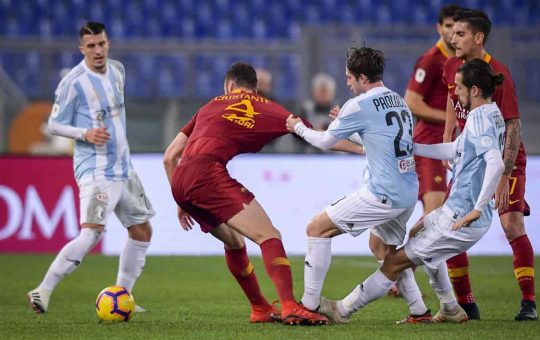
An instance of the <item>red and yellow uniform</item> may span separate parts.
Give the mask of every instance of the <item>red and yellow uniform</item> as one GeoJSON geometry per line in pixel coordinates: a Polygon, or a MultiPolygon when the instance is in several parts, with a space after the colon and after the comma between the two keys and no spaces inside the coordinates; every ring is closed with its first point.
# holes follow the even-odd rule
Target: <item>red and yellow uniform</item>
{"type": "MultiPolygon", "coordinates": [[[[446,111],[447,93],[447,88],[442,79],[444,64],[449,56],[441,41],[423,54],[416,62],[413,73],[406,88],[423,96],[423,100],[428,106],[442,111],[446,111]]],[[[419,189],[418,198],[421,199],[424,194],[435,191],[446,192],[446,174],[447,172],[441,161],[423,157],[415,156],[416,167],[419,183],[419,189]]],[[[430,122],[419,118],[415,124],[413,139],[414,143],[429,144],[443,143],[444,123],[430,122]]]]}
{"type": "Polygon", "coordinates": [[[172,190],[175,201],[199,223],[203,231],[208,232],[218,225],[226,222],[242,210],[244,204],[249,204],[255,197],[252,193],[229,175],[225,164],[238,154],[258,152],[265,144],[278,137],[287,134],[286,120],[290,112],[281,106],[255,93],[234,92],[226,95],[217,96],[199,110],[181,130],[185,134],[189,137],[180,162],[176,168],[172,180],[172,190]]]}

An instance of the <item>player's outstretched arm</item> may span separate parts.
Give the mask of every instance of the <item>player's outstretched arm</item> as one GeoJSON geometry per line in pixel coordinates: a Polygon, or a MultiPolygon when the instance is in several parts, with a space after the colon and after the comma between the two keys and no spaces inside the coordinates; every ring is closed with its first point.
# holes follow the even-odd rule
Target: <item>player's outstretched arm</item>
{"type": "Polygon", "coordinates": [[[182,132],[179,132],[175,138],[170,144],[167,148],[164,154],[163,160],[164,166],[169,182],[171,183],[174,167],[175,168],[179,161],[188,139],[188,136],[182,132]]]}
{"type": "Polygon", "coordinates": [[[456,150],[456,143],[455,142],[451,143],[425,144],[413,143],[413,152],[415,155],[434,159],[445,160],[453,160],[456,150]]]}
{"type": "Polygon", "coordinates": [[[286,124],[288,131],[296,134],[302,138],[313,146],[323,150],[327,150],[333,148],[340,140],[332,135],[327,131],[319,131],[308,128],[302,121],[301,119],[296,117],[291,114],[287,119],[286,124]]]}

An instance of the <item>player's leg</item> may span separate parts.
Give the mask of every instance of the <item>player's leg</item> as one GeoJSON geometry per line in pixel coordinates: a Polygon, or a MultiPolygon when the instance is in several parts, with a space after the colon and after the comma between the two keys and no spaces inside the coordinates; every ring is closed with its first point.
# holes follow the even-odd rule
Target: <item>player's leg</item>
{"type": "Polygon", "coordinates": [[[284,323],[302,323],[304,322],[314,324],[327,323],[326,317],[309,311],[301,307],[296,303],[293,292],[292,275],[289,261],[283,246],[280,233],[272,224],[267,214],[257,200],[253,199],[249,204],[244,204],[244,209],[228,220],[226,224],[236,231],[245,236],[256,243],[261,247],[261,251],[266,270],[276,288],[282,307],[282,318],[284,323]]]}
{"type": "Polygon", "coordinates": [[[437,295],[440,303],[440,308],[438,313],[433,318],[433,322],[447,322],[460,323],[465,322],[469,319],[466,313],[459,305],[453,291],[445,261],[439,261],[438,265],[434,266],[432,264],[428,264],[425,266],[425,270],[430,279],[430,284],[437,295]]]}
{"type": "MultiPolygon", "coordinates": [[[[120,256],[116,285],[124,287],[131,293],[136,281],[142,273],[146,260],[146,253],[150,245],[152,234],[152,228],[149,219],[155,215],[154,210],[150,202],[147,198],[143,187],[136,173],[131,171],[129,178],[125,182],[121,182],[121,196],[115,208],[115,212],[122,225],[126,227],[128,232],[128,237],[120,256]]],[[[137,311],[143,311],[139,306],[137,311]]]]}
{"type": "Polygon", "coordinates": [[[119,198],[119,194],[114,189],[115,183],[105,180],[94,180],[93,176],[89,176],[79,181],[80,193],[80,220],[82,228],[78,236],[66,244],[61,250],[51,264],[43,280],[38,287],[27,294],[28,299],[32,308],[38,313],[44,313],[48,310],[48,306],[51,294],[60,281],[66,276],[74,271],[82,262],[85,255],[91,251],[101,238],[108,217],[119,198]]]}
{"type": "Polygon", "coordinates": [[[309,224],[306,231],[307,235],[307,250],[304,265],[304,292],[301,301],[304,306],[311,310],[317,310],[319,306],[324,280],[330,266],[331,260],[331,238],[342,233],[336,226],[325,211],[315,216],[309,224]]]}
{"type": "Polygon", "coordinates": [[[445,192],[441,191],[429,191],[431,192],[426,192],[422,197],[422,201],[424,209],[424,215],[426,215],[438,208],[444,203],[445,197],[445,192]]]}
{"type": "Polygon", "coordinates": [[[480,320],[480,314],[479,309],[476,303],[475,298],[472,292],[469,273],[469,262],[467,253],[465,252],[451,258],[446,261],[448,268],[448,273],[459,304],[466,312],[470,320],[480,320]]]}
{"type": "Polygon", "coordinates": [[[217,227],[212,229],[211,234],[224,243],[226,263],[231,273],[237,281],[250,302],[252,309],[252,313],[250,318],[250,322],[272,322],[280,319],[279,311],[268,302],[261,292],[256,274],[253,266],[247,254],[244,238],[241,234],[232,229],[225,224],[222,224],[217,227]]]}
{"type": "Polygon", "coordinates": [[[334,301],[321,299],[321,312],[329,316],[331,320],[336,323],[346,323],[352,315],[373,301],[385,295],[391,287],[396,282],[400,272],[405,269],[410,267],[412,263],[406,256],[402,249],[387,255],[382,267],[360,284],[353,289],[343,300],[334,301]]]}
{"type": "Polygon", "coordinates": [[[520,310],[514,319],[518,321],[537,320],[537,316],[535,300],[534,275],[534,251],[525,230],[523,213],[518,211],[511,211],[500,216],[501,224],[508,240],[512,248],[513,254],[513,260],[514,272],[522,293],[522,300],[520,310]]]}

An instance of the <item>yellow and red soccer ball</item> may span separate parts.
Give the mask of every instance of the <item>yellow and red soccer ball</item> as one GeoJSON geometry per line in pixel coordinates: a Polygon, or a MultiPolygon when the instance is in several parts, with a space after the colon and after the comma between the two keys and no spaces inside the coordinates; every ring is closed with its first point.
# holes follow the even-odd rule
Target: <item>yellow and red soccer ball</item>
{"type": "Polygon", "coordinates": [[[133,297],[126,288],[118,286],[111,286],[102,290],[98,295],[96,302],[96,312],[99,319],[103,321],[129,321],[135,312],[135,302],[133,297]]]}

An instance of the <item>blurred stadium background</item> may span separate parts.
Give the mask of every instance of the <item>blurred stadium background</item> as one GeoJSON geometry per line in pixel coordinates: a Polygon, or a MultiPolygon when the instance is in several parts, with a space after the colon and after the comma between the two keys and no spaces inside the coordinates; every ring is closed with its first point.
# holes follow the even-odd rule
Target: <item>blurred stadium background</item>
{"type": "MultiPolygon", "coordinates": [[[[388,59],[384,79],[388,86],[403,94],[416,59],[437,40],[436,24],[438,9],[451,1],[435,0],[288,0],[281,1],[198,0],[0,0],[0,154],[0,252],[25,251],[31,252],[42,251],[54,252],[77,233],[77,188],[72,179],[71,157],[49,159],[21,157],[36,151],[35,145],[48,141],[43,126],[52,104],[55,89],[64,71],[74,66],[83,58],[78,50],[78,29],[88,20],[106,23],[112,43],[110,56],[123,62],[126,68],[126,100],[129,142],[134,155],[134,162],[158,214],[152,223],[161,229],[155,235],[153,253],[174,253],[174,248],[187,251],[175,242],[184,242],[189,249],[187,253],[221,253],[221,247],[200,234],[185,236],[177,231],[174,207],[161,165],[161,154],[178,130],[192,115],[199,106],[222,92],[223,76],[231,62],[246,61],[257,67],[269,70],[273,77],[272,97],[296,113],[311,93],[311,79],[318,72],[328,73],[337,80],[337,103],[343,103],[350,95],[344,76],[344,59],[348,47],[355,42],[382,49],[388,59]],[[47,240],[47,249],[39,248],[47,240]]],[[[350,169],[347,156],[327,155],[319,157],[270,155],[231,163],[231,171],[257,194],[282,229],[293,229],[296,245],[286,244],[302,254],[304,245],[303,227],[313,215],[332,200],[358,186],[359,169],[344,176],[339,169],[350,169]],[[304,176],[306,161],[310,162],[310,181],[294,180],[304,176]],[[284,198],[283,193],[301,192],[284,198]],[[333,182],[328,186],[321,183],[328,179],[333,182]]],[[[516,84],[522,120],[524,142],[529,156],[527,196],[534,212],[539,203],[540,169],[540,150],[540,2],[536,0],[464,0],[451,2],[467,7],[483,8],[495,24],[487,46],[488,51],[509,66],[516,84]]],[[[509,253],[510,249],[499,227],[495,227],[496,235],[485,246],[495,253],[509,253]]],[[[115,228],[119,237],[126,237],[122,228],[111,227],[103,246],[107,254],[119,251],[115,228]]],[[[283,143],[264,149],[268,153],[300,151],[292,144],[283,143]]],[[[527,221],[529,233],[537,229],[538,218],[533,215],[527,221]]],[[[367,242],[351,240],[351,253],[361,244],[364,252],[367,242]]],[[[531,238],[533,245],[540,241],[540,232],[531,238]]],[[[39,149],[41,153],[53,153],[55,150],[39,149]]]]}
{"type": "MultiPolygon", "coordinates": [[[[14,119],[30,101],[51,101],[63,69],[71,68],[82,59],[78,49],[77,31],[86,20],[102,21],[107,25],[112,43],[111,56],[125,63],[127,74],[126,92],[129,140],[133,152],[161,152],[181,125],[188,120],[198,106],[222,91],[222,78],[228,66],[234,61],[243,60],[270,71],[273,76],[273,97],[295,112],[310,93],[310,79],[318,72],[325,72],[336,78],[338,102],[343,102],[351,93],[345,86],[343,58],[352,41],[365,42],[384,51],[388,59],[384,81],[390,87],[403,94],[416,58],[437,40],[435,25],[439,8],[450,1],[434,0],[289,0],[285,1],[193,0],[93,0],[0,0],[0,148],[2,152],[25,151],[23,146],[10,144],[8,136],[14,119]]],[[[453,2],[464,6],[484,9],[494,22],[494,30],[488,42],[488,51],[508,65],[516,81],[524,129],[525,144],[529,154],[540,152],[540,116],[537,112],[540,100],[540,2],[533,0],[470,0],[453,2]]],[[[27,135],[36,134],[38,139],[41,132],[26,130],[27,135]]],[[[296,151],[285,147],[282,151],[296,151]]]]}

